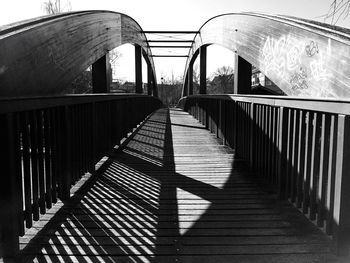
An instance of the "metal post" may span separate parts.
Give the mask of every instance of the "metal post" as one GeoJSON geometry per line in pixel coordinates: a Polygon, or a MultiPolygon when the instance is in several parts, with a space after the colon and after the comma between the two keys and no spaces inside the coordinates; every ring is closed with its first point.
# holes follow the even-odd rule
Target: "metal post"
{"type": "Polygon", "coordinates": [[[200,52],[200,85],[199,94],[206,94],[206,74],[207,50],[207,46],[201,46],[200,49],[199,54],[200,52]]]}
{"type": "Polygon", "coordinates": [[[92,92],[95,93],[108,93],[110,89],[110,76],[111,72],[108,52],[107,54],[103,56],[95,62],[92,65],[92,92]]]}
{"type": "Polygon", "coordinates": [[[16,146],[15,127],[15,117],[13,113],[8,113],[10,114],[0,116],[0,136],[2,148],[0,155],[0,161],[2,169],[2,173],[0,177],[0,230],[2,233],[2,237],[3,241],[2,248],[0,246],[0,256],[9,261],[14,260],[14,263],[19,251],[19,223],[19,214],[23,208],[19,204],[20,195],[18,195],[18,191],[21,191],[21,177],[19,181],[17,174],[18,165],[16,155],[19,150],[16,146]]]}
{"type": "Polygon", "coordinates": [[[147,94],[151,96],[152,94],[153,88],[154,90],[153,85],[153,75],[152,68],[150,64],[147,64],[147,82],[148,80],[147,85],[147,94]]]}
{"type": "Polygon", "coordinates": [[[138,93],[142,94],[143,93],[142,82],[142,50],[141,46],[137,45],[135,45],[135,92],[138,93]]]}
{"type": "Polygon", "coordinates": [[[158,93],[157,82],[154,74],[153,73],[152,71],[153,81],[153,95],[154,97],[158,97],[158,93]]]}
{"type": "Polygon", "coordinates": [[[350,194],[349,196],[350,179],[349,175],[350,165],[349,159],[350,155],[350,139],[348,135],[350,130],[350,117],[345,115],[338,115],[337,149],[336,160],[335,185],[334,206],[333,216],[334,224],[334,229],[333,238],[338,254],[343,255],[349,255],[350,239],[350,194]]]}
{"type": "Polygon", "coordinates": [[[236,53],[235,57],[235,61],[234,80],[234,94],[250,94],[251,92],[251,84],[252,66],[250,63],[238,55],[236,53]]]}
{"type": "Polygon", "coordinates": [[[187,95],[193,95],[193,63],[190,63],[188,70],[188,74],[187,77],[188,77],[187,81],[188,85],[187,89],[188,93],[187,95]]]}

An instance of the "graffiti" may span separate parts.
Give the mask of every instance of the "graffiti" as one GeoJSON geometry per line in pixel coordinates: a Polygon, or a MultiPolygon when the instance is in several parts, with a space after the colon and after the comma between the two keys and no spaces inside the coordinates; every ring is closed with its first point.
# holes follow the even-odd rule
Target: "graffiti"
{"type": "Polygon", "coordinates": [[[292,40],[289,36],[284,36],[277,40],[269,37],[268,37],[266,41],[262,51],[264,63],[266,67],[267,72],[271,71],[275,72],[281,76],[286,80],[286,71],[294,71],[300,67],[301,55],[303,51],[302,46],[296,42],[292,40]]]}
{"type": "Polygon", "coordinates": [[[328,79],[331,75],[331,73],[330,75],[325,67],[325,61],[323,57],[323,54],[320,54],[319,59],[315,60],[310,62],[310,69],[312,77],[317,81],[324,80],[328,79]]]}
{"type": "Polygon", "coordinates": [[[290,82],[292,90],[295,91],[308,89],[307,78],[308,77],[307,73],[305,69],[301,67],[297,72],[293,73],[291,77],[289,82],[290,82]]]}
{"type": "Polygon", "coordinates": [[[316,42],[312,41],[310,41],[310,44],[306,45],[305,50],[307,56],[312,57],[317,54],[319,53],[319,51],[318,44],[316,42]]]}
{"type": "Polygon", "coordinates": [[[299,40],[289,35],[285,35],[277,39],[269,36],[266,39],[261,52],[263,68],[267,76],[271,73],[278,76],[283,82],[289,83],[292,90],[299,93],[303,90],[308,89],[314,81],[323,81],[329,79],[331,76],[327,69],[327,59],[331,54],[331,44],[329,40],[326,47],[322,50],[317,42],[313,40],[299,40]]]}
{"type": "Polygon", "coordinates": [[[297,46],[292,46],[288,52],[287,55],[287,69],[291,71],[295,70],[299,67],[301,63],[301,59],[302,49],[297,46]]]}

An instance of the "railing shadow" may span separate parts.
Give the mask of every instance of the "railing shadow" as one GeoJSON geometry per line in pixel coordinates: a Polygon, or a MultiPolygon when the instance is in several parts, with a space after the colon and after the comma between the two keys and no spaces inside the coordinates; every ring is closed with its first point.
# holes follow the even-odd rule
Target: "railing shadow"
{"type": "MultiPolygon", "coordinates": [[[[233,258],[239,261],[258,259],[263,256],[274,256],[276,260],[288,257],[293,253],[298,255],[294,257],[300,259],[306,256],[307,261],[312,256],[322,260],[323,254],[313,255],[322,251],[327,254],[327,240],[320,240],[316,230],[309,226],[301,228],[306,223],[300,219],[289,223],[288,218],[291,208],[287,203],[277,203],[271,195],[259,187],[247,171],[245,164],[240,161],[233,161],[231,170],[221,186],[209,181],[196,179],[177,171],[174,158],[174,147],[172,139],[172,125],[168,110],[164,109],[150,117],[151,123],[145,123],[124,149],[122,153],[118,153],[110,159],[97,176],[93,177],[50,221],[22,251],[25,262],[162,262],[181,260],[183,262],[227,262],[233,258]],[[190,197],[178,201],[179,191],[186,191],[190,197]],[[179,205],[185,206],[184,211],[179,205]],[[307,249],[303,248],[308,243],[307,249]]],[[[185,124],[188,129],[197,128],[185,124]]]]}

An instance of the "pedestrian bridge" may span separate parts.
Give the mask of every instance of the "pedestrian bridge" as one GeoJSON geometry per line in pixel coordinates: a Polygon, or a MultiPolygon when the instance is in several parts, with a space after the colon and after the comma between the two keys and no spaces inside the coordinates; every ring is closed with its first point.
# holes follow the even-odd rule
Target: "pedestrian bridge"
{"type": "Polygon", "coordinates": [[[189,51],[184,76],[183,97],[176,108],[166,109],[157,97],[156,76],[151,46],[140,26],[131,18],[123,14],[106,11],[82,11],[32,19],[0,28],[0,138],[1,142],[0,211],[1,260],[7,262],[348,262],[350,234],[350,158],[350,126],[349,31],[345,29],[295,18],[248,13],[223,15],[210,19],[196,32],[189,51]],[[219,43],[236,53],[234,95],[206,95],[206,46],[219,43]],[[109,94],[108,71],[108,51],[124,43],[135,44],[135,94],[109,94]],[[258,68],[288,96],[259,96],[250,94],[252,66],[258,68]],[[91,64],[93,94],[65,95],[66,87],[91,64]],[[198,55],[200,59],[200,80],[199,94],[193,94],[193,63],[198,55]],[[141,59],[143,55],[147,64],[147,95],[143,94],[141,59]]]}

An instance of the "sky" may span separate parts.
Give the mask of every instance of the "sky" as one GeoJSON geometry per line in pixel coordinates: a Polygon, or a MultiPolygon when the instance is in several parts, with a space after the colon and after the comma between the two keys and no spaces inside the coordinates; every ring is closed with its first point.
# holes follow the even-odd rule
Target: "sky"
{"type": "MultiPolygon", "coordinates": [[[[109,10],[124,13],[130,16],[137,21],[144,30],[198,30],[202,24],[212,17],[223,13],[250,12],[256,12],[272,14],[288,15],[320,21],[324,22],[322,16],[328,12],[332,0],[214,0],[175,0],[171,1],[163,0],[92,0],[70,0],[72,11],[85,10],[109,10]]],[[[44,15],[43,6],[44,0],[0,0],[0,26],[22,20],[44,15]]],[[[183,75],[186,58],[154,58],[158,82],[160,82],[161,77],[171,79],[173,75],[175,79],[183,75]]],[[[218,46],[213,46],[208,48],[207,69],[207,75],[212,76],[216,69],[222,66],[229,66],[233,67],[234,53],[218,46]]],[[[122,55],[119,60],[115,75],[120,79],[133,81],[134,78],[133,73],[134,68],[133,47],[129,45],[118,48],[122,55]]],[[[350,28],[350,17],[338,20],[337,25],[350,28]]],[[[167,52],[164,50],[153,50],[154,54],[167,52]]],[[[152,40],[152,35],[147,37],[152,40]]],[[[67,0],[62,0],[63,3],[67,0]]]]}

